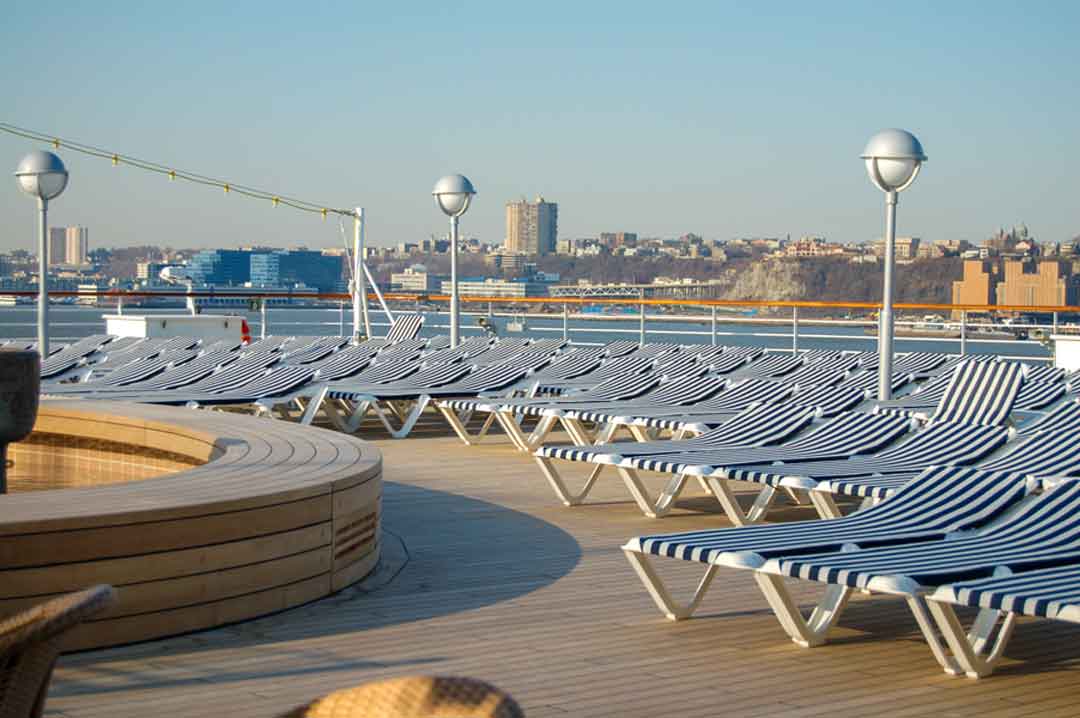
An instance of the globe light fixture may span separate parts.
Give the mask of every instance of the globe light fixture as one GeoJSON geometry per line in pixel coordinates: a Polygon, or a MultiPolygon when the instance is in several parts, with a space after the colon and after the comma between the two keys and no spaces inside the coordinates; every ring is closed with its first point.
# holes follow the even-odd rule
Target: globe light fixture
{"type": "Polygon", "coordinates": [[[53,153],[39,150],[26,155],[20,162],[14,174],[22,191],[38,200],[39,214],[39,248],[38,351],[43,361],[49,354],[48,319],[48,225],[47,220],[48,202],[61,194],[67,186],[69,175],[61,159],[53,153]]]}
{"type": "Polygon", "coordinates": [[[920,142],[909,132],[899,129],[887,129],[879,132],[870,139],[862,155],[869,176],[873,184],[886,194],[886,212],[884,262],[884,280],[882,309],[879,316],[879,400],[891,399],[894,327],[893,329],[893,285],[897,194],[911,185],[918,175],[922,165],[927,159],[920,142]]]}
{"type": "Polygon", "coordinates": [[[459,304],[457,266],[459,219],[467,210],[476,191],[470,181],[461,174],[446,175],[438,180],[432,192],[438,206],[450,219],[451,287],[450,310],[450,342],[452,348],[457,347],[459,340],[459,304]]]}

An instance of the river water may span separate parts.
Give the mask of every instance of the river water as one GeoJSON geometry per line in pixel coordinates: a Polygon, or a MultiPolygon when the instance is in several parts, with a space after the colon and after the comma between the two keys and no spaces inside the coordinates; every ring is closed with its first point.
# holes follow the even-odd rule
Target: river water
{"type": "MultiPolygon", "coordinates": [[[[268,333],[291,335],[331,335],[351,332],[352,318],[350,308],[298,307],[273,307],[268,312],[268,333]]],[[[717,323],[717,344],[754,345],[777,349],[791,349],[791,322],[777,324],[745,323],[721,320],[717,323]]],[[[116,312],[111,308],[55,305],[50,308],[51,338],[58,343],[104,332],[103,314],[116,312]]],[[[877,337],[864,334],[863,326],[841,325],[820,326],[804,322],[800,326],[799,348],[804,349],[874,349],[877,337]]],[[[576,342],[600,343],[623,339],[637,340],[640,336],[639,320],[635,316],[616,321],[612,319],[570,318],[570,338],[576,342]]],[[[648,341],[708,344],[712,341],[710,322],[683,321],[664,316],[646,321],[646,336],[648,341]]],[[[32,304],[0,308],[0,339],[16,338],[33,339],[36,334],[36,309],[32,304]]],[[[1005,340],[983,340],[970,337],[967,346],[968,353],[984,353],[1047,359],[1049,352],[1037,343],[1005,340]]],[[[526,319],[524,333],[509,331],[507,325],[515,319],[495,316],[491,318],[500,336],[562,337],[563,321],[561,316],[526,319]]],[[[896,337],[896,350],[959,352],[959,340],[896,337]]],[[[446,314],[428,312],[422,336],[446,334],[448,321],[446,314]]],[[[248,320],[253,336],[260,335],[260,314],[231,307],[227,309],[207,308],[206,313],[244,315],[248,320]]],[[[462,336],[478,335],[483,331],[476,322],[480,315],[462,315],[462,336]]],[[[372,307],[373,334],[384,333],[387,323],[386,316],[372,307]]],[[[185,314],[183,308],[142,310],[131,308],[124,313],[185,314]]]]}

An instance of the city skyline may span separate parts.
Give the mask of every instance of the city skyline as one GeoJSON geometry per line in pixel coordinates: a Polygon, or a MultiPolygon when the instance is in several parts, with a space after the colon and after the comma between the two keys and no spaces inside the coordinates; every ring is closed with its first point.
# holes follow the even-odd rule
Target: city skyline
{"type": "MultiPolygon", "coordinates": [[[[484,3],[448,15],[333,5],[291,12],[244,4],[145,10],[120,4],[66,9],[21,8],[0,31],[0,59],[15,68],[46,26],[55,42],[34,73],[11,73],[8,121],[212,175],[338,206],[365,205],[370,243],[381,247],[445,232],[445,220],[431,202],[430,185],[441,174],[461,171],[480,191],[461,227],[466,235],[501,244],[506,200],[543,193],[560,204],[560,238],[586,237],[618,227],[649,237],[694,232],[710,238],[816,234],[838,241],[869,241],[881,234],[881,197],[866,178],[858,154],[871,134],[885,125],[909,128],[923,141],[930,159],[917,185],[903,195],[900,233],[932,239],[980,240],[996,227],[1026,220],[1044,242],[1068,241],[1080,231],[1069,180],[1080,151],[1071,123],[1080,101],[1068,68],[1077,66],[1080,55],[1068,35],[1080,13],[1072,4],[1032,10],[1003,4],[911,5],[901,17],[880,8],[780,7],[773,16],[736,6],[687,5],[662,15],[620,6],[620,13],[558,4],[510,40],[515,14],[484,3]],[[435,70],[451,61],[461,74],[454,82],[435,70]]],[[[247,244],[342,246],[336,220],[327,221],[61,151],[73,177],[68,191],[52,205],[52,224],[93,226],[96,246],[232,247],[247,244]]],[[[0,250],[33,249],[34,208],[11,181],[0,192],[0,250]]],[[[0,135],[0,160],[12,169],[22,155],[41,145],[0,135]]]]}

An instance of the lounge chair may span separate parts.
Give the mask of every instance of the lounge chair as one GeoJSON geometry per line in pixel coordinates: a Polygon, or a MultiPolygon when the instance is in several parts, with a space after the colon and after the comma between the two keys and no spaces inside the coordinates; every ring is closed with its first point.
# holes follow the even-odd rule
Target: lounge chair
{"type": "Polygon", "coordinates": [[[388,330],[385,339],[387,344],[397,344],[403,341],[415,339],[419,335],[425,320],[423,315],[415,313],[397,314],[388,330]]]}
{"type": "MultiPolygon", "coordinates": [[[[1024,378],[1024,367],[1018,363],[966,363],[956,368],[950,382],[925,428],[900,445],[872,455],[852,457],[842,460],[801,460],[781,466],[743,463],[739,466],[719,468],[722,479],[749,481],[776,488],[807,492],[822,517],[835,517],[841,512],[828,491],[838,480],[894,474],[909,474],[925,466],[950,464],[961,465],[975,463],[1003,445],[1010,437],[1010,431],[1001,425],[1010,412],[1024,378]]],[[[717,491],[720,482],[709,476],[710,484],[717,491]]]]}
{"type": "MultiPolygon", "coordinates": [[[[862,391],[869,397],[877,395],[880,381],[879,373],[875,370],[865,370],[848,375],[840,382],[839,386],[862,391]]],[[[911,373],[904,373],[894,370],[892,377],[892,391],[896,392],[915,381],[915,375],[911,373]]]]}
{"type": "Polygon", "coordinates": [[[791,372],[804,365],[806,359],[802,356],[795,356],[785,353],[770,353],[762,356],[733,372],[731,376],[741,378],[776,378],[791,372]]]}
{"type": "Polygon", "coordinates": [[[82,397],[105,397],[111,394],[141,392],[169,389],[194,382],[208,375],[222,365],[239,358],[239,354],[225,351],[197,354],[192,351],[180,351],[137,360],[119,368],[97,381],[68,384],[55,384],[47,386],[42,393],[53,396],[82,397]]]}
{"type": "MultiPolygon", "coordinates": [[[[896,357],[893,363],[893,373],[909,373],[921,377],[926,377],[950,360],[950,355],[937,352],[911,352],[896,357]]],[[[870,369],[874,365],[867,365],[870,369]]]]}
{"type": "MultiPolygon", "coordinates": [[[[622,549],[662,613],[671,620],[688,619],[700,604],[719,567],[758,570],[772,559],[843,550],[845,546],[866,548],[904,544],[919,540],[938,539],[985,524],[1003,515],[1037,487],[1035,482],[1020,475],[994,473],[959,467],[931,467],[909,482],[889,500],[859,512],[834,519],[768,524],[641,536],[628,541],[622,549]],[[677,602],[651,564],[655,558],[669,558],[703,564],[708,567],[689,601],[677,602]]],[[[812,642],[814,633],[829,616],[825,608],[808,621],[793,620],[792,628],[805,643],[812,642]]],[[[779,601],[782,608],[777,614],[798,613],[784,587],[774,588],[772,579],[759,579],[773,600],[779,601]]]]}
{"type": "MultiPolygon", "coordinates": [[[[1015,473],[1042,476],[1050,475],[1069,476],[1080,474],[1080,444],[1071,433],[1048,431],[1025,435],[1013,442],[1005,453],[980,462],[976,467],[983,471],[1015,473]]],[[[833,476],[816,485],[814,491],[824,494],[858,497],[874,502],[887,498],[915,475],[917,471],[912,472],[882,473],[850,477],[833,476]]]]}
{"type": "Polygon", "coordinates": [[[724,391],[711,398],[688,407],[681,407],[674,411],[663,407],[646,410],[636,409],[632,415],[625,415],[636,424],[650,429],[669,430],[675,433],[702,433],[728,420],[731,416],[757,404],[781,402],[792,395],[798,388],[793,385],[769,379],[757,379],[731,379],[724,391]]]}
{"type": "MultiPolygon", "coordinates": [[[[738,445],[641,456],[607,458],[601,455],[592,458],[592,463],[602,463],[615,466],[633,498],[646,516],[656,518],[667,514],[691,477],[696,477],[719,500],[733,522],[740,524],[759,520],[772,501],[777,488],[768,484],[763,487],[754,508],[746,515],[742,512],[725,480],[717,480],[722,467],[765,462],[813,458],[841,458],[874,450],[890,443],[908,430],[911,422],[901,417],[850,412],[839,415],[788,443],[775,446],[738,445]],[[639,474],[642,470],[674,475],[657,497],[651,496],[639,474]]],[[[545,448],[537,451],[534,455],[542,472],[551,483],[553,449],[545,448]]],[[[558,498],[565,501],[574,495],[567,491],[558,498]]]]}
{"type": "Polygon", "coordinates": [[[42,362],[40,375],[43,380],[59,376],[78,366],[90,355],[101,350],[114,337],[110,335],[100,334],[81,339],[53,353],[42,362]]]}
{"type": "Polygon", "coordinates": [[[722,391],[727,383],[725,378],[717,376],[701,376],[706,367],[699,367],[697,373],[682,376],[676,375],[667,380],[661,375],[661,382],[653,389],[629,401],[621,400],[595,402],[585,401],[569,401],[560,402],[542,410],[540,416],[553,418],[563,426],[574,443],[581,445],[590,445],[597,440],[606,441],[611,439],[616,429],[627,424],[607,420],[611,412],[633,412],[635,408],[647,409],[665,407],[672,410],[701,402],[722,391]],[[595,435],[586,427],[585,423],[594,423],[601,427],[595,435]]]}
{"type": "Polygon", "coordinates": [[[1066,395],[1067,387],[1063,382],[1041,381],[1033,381],[1029,379],[1022,388],[1016,399],[1013,411],[1034,411],[1042,409],[1056,402],[1066,395]]]}
{"type": "MultiPolygon", "coordinates": [[[[281,357],[275,352],[260,352],[241,356],[230,361],[226,356],[210,372],[191,382],[182,371],[177,379],[181,380],[178,384],[171,379],[172,372],[165,372],[146,382],[113,389],[106,392],[84,395],[92,398],[99,395],[112,399],[137,402],[152,401],[178,394],[175,390],[180,389],[187,394],[199,395],[226,392],[238,389],[266,374],[269,367],[277,363],[281,357]]],[[[206,361],[216,361],[215,356],[206,361]]]]}
{"type": "MultiPolygon", "coordinates": [[[[747,481],[779,489],[807,492],[823,518],[833,518],[841,513],[832,496],[840,485],[849,485],[862,479],[873,482],[881,477],[896,475],[908,477],[922,467],[933,465],[969,465],[989,455],[1007,442],[1010,434],[1007,428],[948,422],[938,422],[911,435],[907,440],[878,452],[835,460],[802,460],[771,465],[758,464],[724,467],[718,470],[723,479],[747,481]]],[[[709,482],[720,482],[713,475],[709,482]]]]}
{"type": "Polygon", "coordinates": [[[240,406],[244,405],[259,406],[273,397],[290,394],[311,380],[316,370],[306,365],[280,365],[265,371],[254,379],[245,382],[239,387],[211,393],[196,393],[189,387],[183,391],[163,392],[145,395],[137,400],[143,403],[184,406],[195,408],[211,406],[240,406]]]}
{"type": "Polygon", "coordinates": [[[994,671],[1013,632],[1018,616],[1028,616],[1080,624],[1080,562],[1068,565],[1016,573],[1003,566],[995,570],[991,577],[939,586],[932,594],[925,597],[928,609],[951,654],[941,653],[943,667],[947,673],[975,678],[985,677],[994,671]],[[955,605],[980,609],[980,618],[971,631],[965,630],[954,609],[955,605]],[[1005,619],[994,638],[992,632],[1000,615],[1005,619]]]}
{"type": "MultiPolygon", "coordinates": [[[[943,538],[864,548],[850,544],[838,551],[767,559],[755,575],[784,628],[798,645],[813,646],[823,643],[852,592],[859,589],[901,597],[907,601],[935,657],[950,673],[967,673],[942,642],[923,598],[942,585],[1003,575],[1003,567],[1014,572],[1072,565],[1080,561],[1080,481],[1070,479],[1043,485],[1045,491],[983,528],[968,532],[956,532],[943,538]],[[814,612],[820,619],[807,621],[787,592],[784,578],[794,578],[828,584],[825,599],[814,612]]],[[[970,634],[977,646],[987,640],[1000,614],[997,610],[987,610],[976,619],[970,634]]],[[[1011,630],[1011,619],[1007,619],[1005,631],[1011,630]]],[[[891,499],[880,506],[887,507],[891,499]]]]}
{"type": "MultiPolygon", "coordinates": [[[[333,423],[341,430],[353,432],[359,429],[363,419],[369,413],[373,413],[393,438],[404,438],[409,434],[424,411],[434,399],[476,395],[484,392],[503,391],[525,379],[528,374],[550,360],[550,355],[544,352],[535,355],[521,354],[509,363],[478,366],[448,365],[445,369],[448,373],[461,372],[453,379],[444,382],[441,377],[435,384],[409,381],[357,391],[334,389],[326,385],[317,391],[300,423],[310,423],[315,417],[314,407],[322,406],[333,423]],[[326,398],[350,401],[355,408],[347,420],[337,414],[332,403],[325,402],[326,398]],[[399,422],[396,427],[391,418],[399,422]]],[[[455,413],[442,411],[453,426],[455,413]]],[[[454,430],[464,430],[462,426],[454,430]]]]}
{"type": "MultiPolygon", "coordinates": [[[[725,447],[765,446],[788,438],[809,424],[817,414],[812,408],[790,405],[760,405],[731,416],[726,422],[698,436],[683,440],[675,440],[608,443],[590,445],[542,447],[534,455],[534,460],[560,500],[567,506],[580,505],[584,502],[603,470],[637,456],[656,456],[693,450],[710,450],[725,447]],[[553,460],[562,460],[589,464],[588,473],[577,491],[571,491],[553,460]]],[[[646,515],[660,516],[668,511],[680,491],[673,490],[655,501],[650,498],[640,483],[624,477],[630,492],[646,515]]]]}
{"type": "MultiPolygon", "coordinates": [[[[556,417],[542,416],[545,410],[560,403],[579,404],[584,401],[608,401],[618,399],[630,399],[642,395],[660,383],[662,376],[651,373],[629,371],[625,373],[612,373],[611,377],[596,385],[566,396],[520,397],[502,397],[478,396],[467,399],[446,400],[439,403],[444,407],[458,414],[471,413],[489,414],[495,418],[518,449],[524,452],[530,452],[545,439],[557,421],[556,417]],[[526,417],[538,417],[539,421],[530,434],[526,434],[521,423],[526,417]]],[[[640,364],[636,361],[624,362],[631,357],[621,357],[611,361],[628,367],[649,367],[651,360],[642,358],[645,363],[640,364]]],[[[458,435],[467,444],[477,443],[479,437],[458,431],[458,435]]],[[[525,386],[534,385],[530,377],[525,386]]]]}

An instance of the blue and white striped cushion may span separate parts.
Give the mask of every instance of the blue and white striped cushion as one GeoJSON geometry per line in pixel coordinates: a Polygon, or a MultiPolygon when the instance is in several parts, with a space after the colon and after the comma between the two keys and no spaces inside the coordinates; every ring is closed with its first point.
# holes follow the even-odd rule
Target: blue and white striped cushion
{"type": "Polygon", "coordinates": [[[641,551],[656,555],[709,563],[726,554],[751,553],[760,561],[770,558],[838,550],[845,544],[856,544],[865,547],[911,541],[916,538],[936,538],[948,532],[977,526],[995,518],[1026,495],[1031,485],[1021,477],[955,467],[930,467],[887,501],[864,510],[837,519],[782,523],[644,536],[635,541],[641,551]]]}
{"type": "Polygon", "coordinates": [[[1080,403],[1069,401],[1054,408],[1043,416],[1036,420],[1026,422],[1019,427],[1018,432],[1022,436],[1047,431],[1080,432],[1080,403]]]}
{"type": "Polygon", "coordinates": [[[943,541],[923,541],[900,546],[872,548],[857,551],[822,553],[800,558],[780,559],[768,568],[788,576],[858,588],[882,588],[887,586],[896,591],[914,591],[966,578],[988,577],[998,566],[1007,566],[1016,570],[1074,563],[1080,558],[1080,481],[1068,480],[1019,508],[998,524],[972,536],[943,541]]]}
{"type": "Polygon", "coordinates": [[[712,471],[720,468],[779,461],[839,458],[874,450],[891,442],[907,431],[910,422],[898,417],[849,412],[839,415],[793,441],[778,446],[717,449],[712,451],[693,451],[655,458],[628,459],[627,464],[635,468],[666,473],[681,473],[688,467],[709,467],[712,471]]]}
{"type": "Polygon", "coordinates": [[[1024,365],[1012,362],[968,362],[956,368],[949,384],[936,409],[932,419],[938,421],[993,425],[1001,424],[1010,412],[1024,380],[1024,365]]]}
{"type": "Polygon", "coordinates": [[[391,344],[407,340],[416,338],[420,331],[424,322],[424,315],[411,313],[409,314],[399,314],[394,320],[385,338],[391,344]]]}
{"type": "Polygon", "coordinates": [[[873,455],[855,456],[840,460],[816,460],[789,462],[782,466],[759,464],[736,467],[727,472],[728,478],[778,485],[785,477],[798,476],[820,481],[878,474],[910,474],[930,465],[963,465],[972,463],[992,452],[1008,440],[1008,432],[1005,428],[966,424],[942,423],[929,426],[901,444],[873,455]]]}
{"type": "Polygon", "coordinates": [[[934,600],[978,608],[992,609],[1030,616],[1080,623],[1080,565],[1075,564],[1023,572],[1004,577],[994,577],[951,584],[939,587],[931,596],[934,600]]]}

